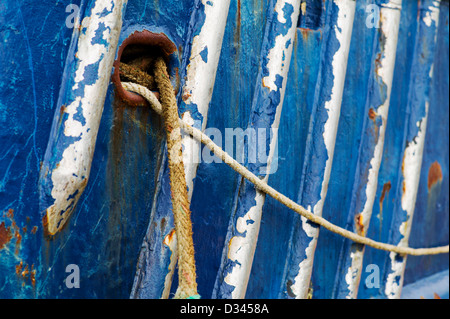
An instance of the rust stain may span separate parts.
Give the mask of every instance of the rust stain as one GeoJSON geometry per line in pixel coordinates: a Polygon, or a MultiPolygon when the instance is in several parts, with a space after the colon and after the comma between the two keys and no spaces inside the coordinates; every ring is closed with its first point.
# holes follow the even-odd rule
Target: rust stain
{"type": "Polygon", "coordinates": [[[240,45],[241,29],[241,0],[238,0],[237,3],[236,22],[236,29],[234,37],[234,41],[236,46],[240,45]]]}
{"type": "Polygon", "coordinates": [[[312,30],[308,28],[298,28],[298,31],[299,29],[302,35],[303,40],[306,41],[308,40],[310,33],[314,30],[312,30]]]}
{"type": "Polygon", "coordinates": [[[66,111],[66,106],[64,103],[62,106],[61,104],[60,111],[60,112],[61,117],[66,111]]]}
{"type": "Polygon", "coordinates": [[[368,114],[368,115],[371,120],[375,120],[375,119],[377,115],[377,114],[373,108],[370,108],[368,114]]]}
{"type": "MultiPolygon", "coordinates": [[[[405,158],[406,154],[404,152],[402,160],[401,171],[403,178],[404,179],[405,175],[404,172],[405,172],[404,168],[405,170],[405,158]]],[[[406,185],[405,180],[403,180],[402,184],[402,200],[406,192],[406,185]]]]}
{"type": "Polygon", "coordinates": [[[183,101],[186,102],[191,96],[191,94],[187,92],[183,94],[182,97],[183,101]]]}
{"type": "MultiPolygon", "coordinates": [[[[14,211],[13,209],[9,209],[6,214],[6,218],[7,216],[11,222],[11,226],[7,228],[10,230],[10,234],[15,240],[15,254],[18,255],[20,251],[22,240],[23,238],[20,229],[16,223],[14,219],[14,211]]],[[[27,228],[25,225],[22,230],[24,234],[27,232],[27,228]]]]}
{"type": "Polygon", "coordinates": [[[24,268],[23,260],[22,262],[21,260],[19,264],[15,266],[15,271],[17,276],[18,276],[22,281],[23,279],[22,286],[25,286],[26,281],[29,279],[33,287],[35,287],[36,279],[36,271],[34,268],[34,264],[32,264],[30,268],[27,263],[24,268]]]}
{"type": "Polygon", "coordinates": [[[22,272],[23,266],[23,261],[19,261],[21,262],[19,264],[15,266],[15,270],[17,275],[20,276],[22,272]]]}
{"type": "Polygon", "coordinates": [[[361,214],[357,214],[356,216],[355,214],[355,224],[356,230],[358,234],[364,236],[365,229],[364,228],[363,219],[361,214]]]}
{"type": "Polygon", "coordinates": [[[171,244],[173,240],[175,233],[175,229],[174,230],[173,228],[169,234],[165,236],[163,243],[167,246],[170,247],[171,244]]]}
{"type": "Polygon", "coordinates": [[[9,209],[6,215],[9,219],[13,219],[14,217],[14,211],[13,209],[9,209]]]}
{"type": "Polygon", "coordinates": [[[436,161],[433,163],[432,163],[429,169],[428,174],[428,190],[430,190],[432,186],[436,184],[438,182],[442,181],[443,176],[442,174],[442,170],[440,164],[436,161]]]}
{"type": "Polygon", "coordinates": [[[31,231],[31,234],[36,234],[38,227],[36,226],[34,226],[31,231]]]}
{"type": "Polygon", "coordinates": [[[0,250],[3,249],[4,246],[7,245],[12,238],[12,235],[10,227],[5,228],[5,224],[3,221],[0,225],[0,250]]]}
{"type": "Polygon", "coordinates": [[[36,270],[34,268],[34,264],[32,264],[31,269],[30,276],[30,280],[33,287],[35,287],[36,279],[36,270]]]}
{"type": "Polygon", "coordinates": [[[269,85],[268,87],[265,83],[264,78],[262,80],[262,86],[270,90],[271,89],[269,85]]]}
{"type": "Polygon", "coordinates": [[[381,206],[383,202],[386,194],[387,193],[390,191],[391,187],[391,183],[389,180],[388,182],[384,184],[382,189],[382,193],[380,197],[380,204],[381,206]]]}
{"type": "Polygon", "coordinates": [[[378,71],[381,66],[382,66],[381,61],[382,57],[382,53],[380,51],[377,55],[376,59],[375,60],[375,72],[378,76],[379,72],[380,71],[378,71]]]}
{"type": "Polygon", "coordinates": [[[391,182],[389,181],[383,185],[382,191],[379,202],[379,211],[380,229],[380,235],[381,233],[381,229],[383,217],[383,204],[386,194],[389,193],[389,192],[391,188],[391,182]]]}
{"type": "Polygon", "coordinates": [[[16,238],[15,249],[15,254],[17,255],[19,254],[22,240],[22,236],[19,231],[16,230],[14,234],[15,240],[16,238]]]}
{"type": "Polygon", "coordinates": [[[53,237],[50,233],[48,229],[48,219],[47,212],[46,212],[42,219],[43,231],[44,238],[48,239],[46,240],[51,240],[53,237]]]}
{"type": "Polygon", "coordinates": [[[20,274],[23,278],[24,278],[28,277],[30,273],[28,265],[26,265],[24,269],[20,274]]]}
{"type": "Polygon", "coordinates": [[[402,163],[401,170],[403,177],[404,175],[404,168],[405,154],[404,154],[402,159],[402,163]]]}
{"type": "MultiPolygon", "coordinates": [[[[61,124],[63,120],[63,116],[65,112],[66,114],[66,105],[65,104],[61,105],[61,106],[59,110],[59,124],[61,124]]],[[[48,173],[48,169],[45,174],[46,177],[48,173]]]]}

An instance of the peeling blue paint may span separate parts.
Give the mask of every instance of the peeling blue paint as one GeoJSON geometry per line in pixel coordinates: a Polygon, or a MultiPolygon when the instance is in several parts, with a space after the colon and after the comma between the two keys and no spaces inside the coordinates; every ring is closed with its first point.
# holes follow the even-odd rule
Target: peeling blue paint
{"type": "Polygon", "coordinates": [[[207,45],[200,53],[201,56],[204,62],[207,63],[208,61],[208,50],[207,45]]]}
{"type": "MultiPolygon", "coordinates": [[[[341,45],[334,30],[337,26],[339,9],[334,2],[329,2],[326,12],[327,25],[323,31],[325,44],[322,48],[320,59],[319,74],[315,92],[311,119],[309,125],[309,132],[305,149],[305,159],[297,202],[311,210],[315,207],[318,202],[322,200],[321,195],[323,185],[325,170],[329,156],[324,138],[325,124],[329,118],[326,102],[331,100],[331,96],[334,83],[333,67],[332,65],[333,57],[339,49],[341,45]]],[[[285,268],[285,272],[280,290],[280,298],[293,298],[298,297],[291,287],[295,282],[300,270],[300,263],[310,257],[306,256],[306,251],[310,244],[315,239],[307,234],[303,228],[300,216],[296,216],[295,220],[290,229],[290,237],[288,249],[288,255],[285,268]]],[[[316,229],[319,227],[307,220],[308,227],[316,229]]]]}
{"type": "MultiPolygon", "coordinates": [[[[268,21],[271,21],[266,26],[265,35],[261,52],[261,70],[258,74],[248,127],[258,129],[264,129],[270,131],[275,120],[276,113],[280,111],[282,106],[281,91],[283,89],[283,77],[279,74],[275,74],[274,89],[265,85],[264,79],[277,70],[269,70],[269,61],[271,49],[275,48],[275,38],[281,36],[286,36],[293,23],[294,9],[291,4],[285,3],[282,9],[284,16],[285,23],[281,23],[278,19],[278,14],[275,9],[276,1],[271,1],[268,10],[268,21]]],[[[236,205],[233,208],[231,216],[220,268],[217,276],[212,298],[232,298],[233,287],[225,281],[228,274],[232,272],[236,265],[235,261],[228,257],[228,249],[232,239],[236,236],[246,238],[246,233],[242,234],[236,229],[238,220],[244,218],[249,212],[252,207],[256,206],[256,202],[257,192],[253,185],[247,181],[240,178],[237,186],[239,191],[234,200],[236,205]]],[[[251,172],[261,177],[273,173],[273,168],[266,170],[261,169],[265,164],[258,161],[256,163],[249,161],[248,152],[245,155],[245,164],[251,172]]],[[[266,149],[265,154],[268,154],[270,150],[273,134],[266,134],[266,149]]],[[[247,140],[245,150],[249,150],[252,145],[249,145],[247,140]]],[[[285,48],[289,47],[285,44],[285,48]]]]}
{"type": "MultiPolygon", "coordinates": [[[[50,178],[52,166],[61,160],[61,151],[81,138],[76,136],[60,140],[56,150],[44,158],[54,116],[59,128],[70,118],[64,110],[88,84],[95,82],[98,64],[89,65],[83,75],[84,83],[74,90],[72,75],[79,62],[74,58],[79,36],[87,31],[66,28],[66,3],[54,0],[42,0],[38,7],[29,0],[19,2],[0,2],[0,123],[4,129],[0,133],[0,222],[12,227],[14,221],[23,239],[15,254],[15,237],[0,252],[0,298],[129,298],[134,282],[140,297],[156,298],[161,295],[171,251],[162,241],[173,230],[162,121],[146,108],[127,108],[116,99],[113,84],[109,87],[96,143],[90,179],[74,210],[70,223],[50,242],[44,238],[39,203],[51,202],[51,183],[38,186],[40,166],[43,178],[50,178]],[[66,266],[71,263],[80,265],[81,289],[69,289],[65,286],[66,266]],[[30,278],[16,275],[20,263],[36,270],[34,287],[30,278]],[[135,277],[137,267],[144,273],[135,277]]],[[[424,15],[429,2],[403,1],[396,66],[382,163],[368,237],[385,242],[394,242],[402,238],[393,231],[406,215],[398,206],[402,186],[401,165],[404,148],[415,140],[424,112],[418,109],[405,118],[413,100],[421,103],[421,96],[427,97],[430,105],[423,162],[410,242],[411,247],[448,245],[448,150],[441,145],[448,145],[448,2],[442,1],[435,53],[417,55],[413,49],[419,41],[431,51],[431,37],[419,32],[418,9],[424,15]],[[430,165],[439,162],[443,179],[428,190],[427,182],[430,165]],[[428,72],[429,59],[434,59],[433,78],[430,83],[420,75],[428,72]],[[382,185],[392,183],[391,189],[381,201],[382,185]],[[413,83],[412,76],[422,80],[413,83]]],[[[320,195],[317,188],[324,173],[320,168],[326,159],[322,135],[327,116],[320,109],[329,98],[333,75],[323,73],[330,65],[336,39],[329,35],[331,1],[307,1],[306,15],[300,16],[295,40],[285,43],[294,46],[278,133],[277,170],[270,175],[270,185],[292,198],[299,198],[312,205],[320,195]],[[312,145],[312,137],[317,137],[316,150],[312,145]],[[312,161],[314,152],[322,154],[312,161]],[[300,185],[311,182],[311,188],[300,185]]],[[[273,38],[265,39],[264,30],[276,16],[268,14],[274,1],[236,1],[231,3],[208,120],[209,128],[268,127],[276,114],[274,106],[280,99],[279,91],[271,93],[256,76],[267,62],[263,53],[274,46],[273,38]]],[[[376,55],[380,50],[377,29],[366,28],[366,6],[374,1],[356,1],[356,14],[332,173],[323,212],[324,218],[352,230],[353,220],[346,224],[351,201],[365,201],[364,196],[351,199],[355,176],[365,182],[364,176],[356,174],[359,146],[364,140],[373,145],[380,118],[369,119],[367,112],[385,98],[386,90],[378,79],[369,77],[376,55]],[[368,96],[376,102],[365,105],[368,96]]],[[[199,163],[191,205],[198,276],[199,293],[207,298],[212,296],[218,271],[225,276],[241,263],[232,261],[221,266],[223,247],[228,244],[227,229],[240,236],[249,234],[230,223],[230,214],[237,215],[255,205],[255,189],[223,163],[199,163]]],[[[247,298],[294,297],[292,273],[288,279],[283,273],[288,249],[285,244],[307,245],[310,238],[296,242],[292,241],[291,230],[301,231],[301,222],[293,212],[267,196],[264,206],[260,232],[246,294],[247,298]]],[[[120,42],[137,29],[165,33],[178,49],[171,62],[178,67],[181,88],[185,80],[192,38],[199,34],[205,20],[205,10],[219,4],[212,1],[158,1],[137,0],[128,2],[120,42]]],[[[337,269],[342,238],[321,229],[315,255],[311,286],[313,298],[331,298],[334,278],[345,275],[337,269]]],[[[408,284],[448,268],[448,255],[407,258],[404,283],[408,284]]],[[[370,264],[379,265],[384,283],[389,265],[389,253],[365,248],[363,269],[370,264]]],[[[377,289],[364,286],[368,273],[362,272],[358,298],[384,298],[384,287],[377,289]]],[[[203,120],[196,104],[186,102],[179,91],[180,115],[189,110],[193,119],[203,120]]],[[[72,1],[81,7],[81,18],[90,14],[94,1],[72,1]]],[[[104,46],[103,31],[110,31],[101,24],[93,41],[104,46]]],[[[86,121],[79,106],[71,116],[85,126],[86,121]]],[[[230,296],[235,288],[225,284],[221,286],[223,296],[230,296]]],[[[251,170],[262,177],[261,166],[247,163],[251,170]]],[[[74,191],[65,197],[72,205],[80,192],[74,191]]],[[[290,261],[299,264],[306,256],[300,253],[290,261]]],[[[273,78],[280,89],[284,78],[279,74],[273,78]]],[[[202,52],[205,63],[210,60],[212,50],[202,52]]],[[[286,5],[282,16],[287,18],[292,8],[286,5]]],[[[247,218],[242,224],[252,226],[256,221],[247,218]]],[[[272,140],[268,129],[265,146],[272,140]]],[[[99,14],[104,17],[111,12],[109,8],[99,14]]],[[[273,28],[273,34],[287,31],[273,28]]],[[[393,281],[398,283],[403,278],[395,276],[393,281]]]]}

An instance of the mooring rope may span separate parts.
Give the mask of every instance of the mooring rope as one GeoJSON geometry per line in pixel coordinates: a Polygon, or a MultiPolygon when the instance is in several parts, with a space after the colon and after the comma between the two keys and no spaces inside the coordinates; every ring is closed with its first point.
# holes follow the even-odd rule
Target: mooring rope
{"type": "Polygon", "coordinates": [[[190,217],[191,213],[186,184],[184,166],[182,155],[182,148],[180,124],[178,113],[178,109],[174,90],[170,81],[166,66],[164,61],[161,57],[156,60],[154,70],[155,81],[158,88],[160,96],[162,113],[165,121],[169,166],[171,191],[175,230],[177,238],[178,252],[178,269],[179,285],[175,294],[176,299],[196,298],[199,297],[197,291],[196,272],[193,241],[192,234],[192,223],[190,217]]]}
{"type": "Polygon", "coordinates": [[[196,272],[193,241],[192,234],[192,223],[190,217],[191,213],[186,184],[184,166],[182,155],[182,148],[180,124],[175,94],[169,78],[164,60],[160,56],[154,63],[153,72],[153,76],[135,67],[122,63],[120,65],[120,74],[124,77],[140,84],[125,82],[124,88],[142,95],[153,107],[156,112],[164,118],[167,142],[169,173],[171,191],[172,207],[174,218],[175,233],[177,238],[178,262],[178,272],[179,284],[174,299],[196,299],[200,298],[197,291],[196,272]],[[161,102],[159,102],[155,95],[149,89],[154,87],[155,85],[159,91],[159,97],[161,102]]]}
{"type": "MultiPolygon", "coordinates": [[[[376,249],[397,253],[403,255],[412,255],[416,256],[441,254],[449,252],[449,245],[430,248],[413,248],[404,246],[400,246],[379,242],[347,230],[332,223],[320,216],[314,214],[284,195],[280,193],[263,181],[234,159],[211,140],[207,135],[178,118],[181,128],[199,142],[203,143],[206,146],[218,157],[233,169],[249,181],[254,184],[257,189],[267,194],[282,204],[309,220],[327,229],[332,232],[358,243],[372,247],[376,249]]],[[[160,102],[156,98],[153,92],[144,87],[134,83],[122,82],[124,89],[140,94],[148,101],[153,109],[160,115],[163,109],[160,102]]]]}
{"type": "Polygon", "coordinates": [[[120,63],[119,66],[120,74],[124,75],[128,80],[134,81],[134,82],[143,86],[149,89],[152,89],[155,85],[155,81],[153,77],[147,73],[137,68],[124,63],[120,63]]]}

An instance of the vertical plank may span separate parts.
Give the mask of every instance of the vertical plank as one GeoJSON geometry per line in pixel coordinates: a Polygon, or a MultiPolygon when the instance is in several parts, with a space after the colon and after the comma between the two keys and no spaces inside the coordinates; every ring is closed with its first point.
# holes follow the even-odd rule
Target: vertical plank
{"type": "MultiPolygon", "coordinates": [[[[380,26],[378,35],[375,39],[377,48],[374,57],[372,72],[364,111],[367,115],[364,121],[362,136],[358,157],[357,167],[352,192],[352,199],[348,215],[347,228],[361,235],[365,236],[370,223],[373,205],[377,191],[378,175],[382,157],[392,84],[395,62],[401,10],[401,0],[394,0],[382,3],[380,9],[380,26]]],[[[356,298],[360,281],[364,252],[364,246],[344,239],[340,253],[340,257],[334,290],[334,298],[356,298]]]]}
{"type": "MultiPolygon", "coordinates": [[[[192,14],[191,20],[192,30],[187,36],[192,38],[189,61],[186,67],[186,79],[183,86],[180,110],[183,119],[200,129],[205,129],[207,113],[212,94],[218,62],[221,50],[223,35],[226,23],[230,1],[199,1],[192,14]]],[[[136,273],[130,298],[168,298],[177,259],[176,240],[171,209],[171,199],[169,175],[166,155],[164,157],[158,178],[159,186],[154,198],[150,221],[140,254],[136,273]]],[[[190,138],[185,136],[183,140],[183,158],[186,162],[185,170],[189,196],[192,197],[193,183],[198,163],[195,159],[200,146],[190,138]]]]}
{"type": "MultiPolygon", "coordinates": [[[[448,115],[449,107],[449,44],[448,40],[449,28],[449,3],[441,0],[437,41],[434,55],[433,76],[430,86],[429,99],[430,100],[426,138],[423,154],[421,174],[412,227],[409,242],[410,247],[428,247],[444,245],[448,243],[449,217],[449,202],[448,198],[449,190],[449,148],[444,146],[449,144],[449,119],[448,115]]],[[[430,276],[435,273],[449,268],[449,259],[447,254],[442,255],[409,257],[406,265],[404,281],[405,285],[415,282],[425,276],[430,276]]]]}
{"type": "Polygon", "coordinates": [[[45,213],[44,224],[48,233],[53,235],[60,231],[71,215],[77,203],[87,184],[89,178],[93,155],[111,73],[122,25],[122,17],[127,1],[119,0],[114,1],[96,0],[88,3],[82,20],[78,17],[72,38],[70,54],[63,73],[67,74],[62,84],[48,144],[44,158],[39,181],[40,193],[40,210],[45,213]]]}
{"type": "MultiPolygon", "coordinates": [[[[279,0],[270,2],[268,10],[268,16],[261,54],[261,68],[257,78],[249,124],[246,130],[250,140],[246,143],[248,147],[245,159],[245,163],[251,171],[267,181],[272,170],[276,170],[276,156],[277,130],[281,113],[297,23],[300,7],[300,0],[279,0]],[[253,161],[248,156],[252,151],[254,155],[258,154],[258,161],[253,161]],[[260,136],[261,132],[265,133],[264,140],[265,146],[258,145],[261,141],[260,136]],[[268,157],[266,162],[259,161],[261,152],[268,157]],[[258,135],[258,143],[251,143],[256,141],[258,135]]],[[[213,293],[213,298],[244,298],[246,291],[258,237],[265,195],[255,189],[253,185],[240,177],[239,189],[231,216],[221,262],[213,293]]]]}
{"type": "MultiPolygon", "coordinates": [[[[333,160],[335,141],[340,113],[340,109],[344,87],[351,36],[355,11],[355,1],[329,1],[327,9],[326,29],[324,39],[325,44],[321,56],[321,67],[316,87],[313,113],[309,127],[309,132],[306,148],[305,162],[303,169],[298,202],[312,212],[321,216],[327,190],[333,160]]],[[[309,289],[315,251],[320,228],[301,217],[297,216],[290,230],[291,236],[289,243],[288,254],[280,294],[281,298],[307,298],[309,289]]]]}
{"type": "MultiPolygon", "coordinates": [[[[408,98],[407,113],[405,117],[405,130],[403,159],[399,168],[398,176],[400,181],[396,190],[397,203],[394,209],[393,220],[391,227],[391,243],[400,246],[407,246],[411,229],[419,184],[430,101],[429,96],[430,85],[433,74],[434,56],[439,19],[440,1],[423,1],[419,8],[419,21],[411,72],[409,97],[408,98]]],[[[400,298],[403,282],[405,268],[407,259],[405,255],[390,253],[387,263],[387,271],[384,286],[384,295],[388,298],[400,298]]]]}

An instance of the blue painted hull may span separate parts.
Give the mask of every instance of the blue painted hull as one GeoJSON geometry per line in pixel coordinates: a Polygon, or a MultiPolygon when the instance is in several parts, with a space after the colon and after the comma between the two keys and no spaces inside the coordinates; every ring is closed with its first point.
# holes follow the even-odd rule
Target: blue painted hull
{"type": "MultiPolygon", "coordinates": [[[[207,115],[207,127],[224,132],[226,128],[270,128],[278,120],[276,167],[272,172],[259,174],[262,179],[269,175],[268,184],[311,210],[322,199],[321,215],[335,224],[356,232],[360,230],[355,214],[367,203],[366,191],[380,125],[370,111],[388,100],[389,108],[370,219],[364,232],[367,237],[397,245],[405,235],[398,231],[405,219],[412,224],[408,242],[411,247],[434,247],[448,244],[449,234],[449,99],[448,2],[441,1],[438,12],[439,24],[428,23],[428,1],[402,1],[390,96],[386,92],[387,85],[376,73],[385,51],[381,27],[368,27],[369,4],[383,9],[387,1],[356,0],[336,134],[329,181],[323,184],[330,152],[323,136],[329,115],[327,103],[331,98],[338,73],[333,74],[332,59],[342,45],[338,32],[339,1],[325,0],[321,6],[307,0],[305,9],[283,6],[284,21],[275,13],[275,1],[230,1],[212,94],[207,115]],[[426,133],[413,219],[408,219],[402,206],[403,186],[409,175],[404,173],[405,151],[421,130],[416,126],[427,113],[426,133]],[[275,36],[288,34],[294,28],[293,41],[286,43],[287,75],[274,79],[275,90],[270,91],[262,79],[271,73],[269,53],[276,45],[275,36]]],[[[173,229],[163,121],[146,106],[131,107],[119,99],[114,84],[108,81],[90,169],[87,174],[85,188],[78,193],[62,229],[50,237],[46,228],[46,209],[52,202],[52,175],[71,140],[63,141],[64,123],[71,116],[63,109],[77,98],[70,89],[77,59],[77,37],[84,32],[67,26],[67,4],[52,0],[38,2],[0,0],[0,146],[0,298],[160,298],[166,288],[172,293],[177,289],[176,272],[170,289],[166,281],[173,252],[165,241],[173,229]],[[79,267],[80,288],[69,288],[66,284],[68,264],[79,267]]],[[[240,263],[229,257],[232,238],[247,236],[235,225],[255,203],[256,189],[224,163],[203,163],[195,171],[191,203],[198,287],[201,298],[231,298],[237,289],[227,278],[240,263]]],[[[248,281],[242,289],[245,298],[292,298],[300,296],[294,285],[312,240],[300,216],[266,195],[263,203],[255,250],[250,259],[248,281]]],[[[188,112],[202,125],[206,120],[198,105],[182,95],[189,78],[189,65],[195,42],[208,18],[208,6],[217,5],[217,1],[136,1],[125,4],[118,46],[135,31],[163,32],[175,45],[180,89],[177,94],[181,115],[188,112]]],[[[314,299],[345,298],[349,292],[347,274],[353,244],[326,230],[319,230],[307,292],[314,299]]],[[[389,298],[393,258],[387,252],[365,247],[356,298],[389,298]],[[379,268],[380,285],[367,284],[373,279],[369,264],[379,268]]],[[[448,254],[408,258],[399,285],[407,286],[436,274],[448,275],[448,254]]],[[[74,1],[80,9],[80,19],[88,15],[96,1],[74,1]]],[[[85,76],[83,88],[98,79],[85,76]]],[[[248,158],[243,161],[256,173],[260,166],[248,164],[248,158]]],[[[448,287],[438,290],[442,297],[448,297],[448,287]]],[[[211,47],[202,62],[210,60],[211,47]]],[[[415,296],[405,287],[408,296],[415,296]]]]}

